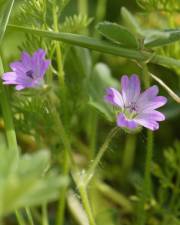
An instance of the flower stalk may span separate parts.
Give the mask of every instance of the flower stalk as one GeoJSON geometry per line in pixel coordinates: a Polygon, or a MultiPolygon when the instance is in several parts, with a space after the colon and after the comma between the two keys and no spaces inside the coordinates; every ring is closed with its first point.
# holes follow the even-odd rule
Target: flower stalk
{"type": "Polygon", "coordinates": [[[86,188],[87,188],[86,185],[83,184],[79,186],[79,191],[83,205],[86,212],[87,216],[89,220],[90,225],[96,225],[96,223],[94,217],[92,213],[92,210],[89,202],[88,195],[86,188]]]}
{"type": "Polygon", "coordinates": [[[153,135],[152,131],[147,131],[147,143],[145,167],[145,171],[143,187],[142,193],[139,204],[137,220],[137,225],[145,225],[146,223],[146,217],[145,204],[149,198],[151,194],[151,166],[153,154],[153,135]]]}
{"type": "MultiPolygon", "coordinates": [[[[87,192],[87,187],[84,181],[84,179],[80,179],[78,175],[76,174],[79,174],[77,168],[75,167],[74,168],[73,168],[75,172],[74,179],[75,181],[81,197],[84,208],[86,212],[87,216],[89,220],[90,225],[96,225],[95,221],[94,220],[90,205],[87,192]]],[[[70,170],[70,159],[74,166],[75,166],[73,160],[71,153],[72,154],[71,144],[70,143],[64,127],[60,118],[59,116],[56,121],[58,121],[58,128],[61,134],[62,140],[65,148],[64,155],[65,153],[64,166],[64,175],[66,175],[67,176],[70,170]]],[[[67,188],[64,188],[61,192],[58,211],[56,220],[56,224],[59,225],[63,225],[64,221],[64,220],[65,200],[67,192],[67,188]]],[[[56,117],[58,116],[56,113],[56,117]]]]}
{"type": "Polygon", "coordinates": [[[104,143],[100,149],[98,153],[90,167],[87,172],[83,171],[80,174],[77,170],[76,173],[73,173],[73,177],[79,191],[84,208],[86,212],[87,216],[89,220],[90,225],[96,225],[95,219],[94,219],[92,210],[90,204],[87,191],[88,185],[91,180],[92,179],[96,169],[102,158],[105,152],[108,148],[110,142],[117,132],[118,132],[119,128],[115,127],[109,133],[104,143]]]}
{"type": "Polygon", "coordinates": [[[93,176],[95,172],[95,171],[99,164],[104,154],[108,148],[110,143],[112,139],[117,133],[120,130],[118,129],[120,128],[116,127],[112,129],[109,133],[104,143],[100,149],[97,155],[93,161],[91,165],[86,174],[85,180],[86,186],[89,183],[93,176]]]}
{"type": "MultiPolygon", "coordinates": [[[[148,130],[147,133],[147,147],[146,152],[145,169],[144,180],[142,193],[139,205],[138,212],[137,221],[137,225],[145,225],[146,223],[146,219],[145,204],[150,197],[151,193],[151,167],[153,155],[153,136],[154,138],[153,132],[148,130]]],[[[146,87],[150,86],[150,78],[147,65],[142,65],[145,82],[144,82],[146,87]]]]}

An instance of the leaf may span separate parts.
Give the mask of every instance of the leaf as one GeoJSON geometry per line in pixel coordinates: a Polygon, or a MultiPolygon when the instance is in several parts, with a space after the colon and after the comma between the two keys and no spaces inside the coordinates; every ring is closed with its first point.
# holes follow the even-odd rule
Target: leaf
{"type": "MultiPolygon", "coordinates": [[[[85,77],[89,77],[90,74],[92,69],[92,62],[91,58],[90,53],[88,50],[88,49],[78,47],[74,47],[74,59],[75,57],[77,59],[76,64],[76,68],[78,64],[78,66],[77,71],[78,69],[80,73],[85,77]]],[[[75,67],[74,69],[76,69],[75,67]]]]}
{"type": "Polygon", "coordinates": [[[11,12],[14,2],[14,0],[9,0],[5,1],[1,1],[0,4],[0,10],[1,8],[0,13],[0,42],[2,41],[8,22],[11,12]]]}
{"type": "Polygon", "coordinates": [[[144,45],[147,47],[157,47],[165,45],[170,44],[179,40],[180,40],[180,29],[170,29],[162,31],[160,30],[155,30],[151,29],[145,30],[141,29],[135,17],[124,7],[122,7],[121,12],[123,19],[125,22],[125,23],[130,30],[130,31],[136,35],[141,35],[139,36],[144,37],[144,45]]]}
{"type": "Polygon", "coordinates": [[[56,1],[56,5],[59,5],[59,8],[61,12],[64,10],[64,9],[68,4],[70,0],[62,0],[58,1],[60,0],[54,0],[56,1]]]}
{"type": "Polygon", "coordinates": [[[53,169],[50,173],[46,173],[50,163],[50,156],[49,152],[45,151],[40,151],[34,154],[30,155],[26,154],[27,155],[20,156],[19,160],[17,161],[12,152],[6,149],[2,149],[0,145],[0,200],[0,217],[4,216],[22,207],[30,206],[39,205],[47,201],[55,200],[59,195],[59,188],[62,186],[67,185],[67,179],[58,175],[53,169]]]}
{"type": "Polygon", "coordinates": [[[124,46],[134,48],[138,48],[138,43],[136,39],[130,31],[126,28],[122,26],[115,23],[106,22],[102,22],[97,25],[97,30],[104,36],[108,39],[115,43],[120,44],[124,46]]]}
{"type": "Polygon", "coordinates": [[[145,38],[144,42],[146,47],[157,47],[170,44],[172,43],[180,40],[180,29],[173,29],[171,30],[166,30],[162,31],[154,30],[150,30],[144,31],[145,37],[145,38]]]}
{"type": "Polygon", "coordinates": [[[76,47],[71,47],[66,57],[65,64],[64,63],[66,74],[66,81],[68,90],[68,94],[69,98],[73,101],[69,101],[64,104],[66,104],[66,108],[68,104],[69,112],[69,120],[72,116],[72,113],[81,111],[85,106],[88,100],[87,85],[88,80],[90,75],[92,71],[92,62],[89,50],[84,48],[78,47],[74,46],[76,47]]]}
{"type": "Polygon", "coordinates": [[[15,118],[14,119],[17,131],[20,130],[21,132],[25,132],[27,134],[32,134],[32,130],[37,131],[38,135],[42,134],[42,126],[43,128],[43,134],[45,135],[53,132],[53,128],[54,120],[50,105],[47,99],[48,93],[48,91],[43,92],[43,89],[38,91],[42,91],[42,93],[38,93],[37,90],[33,94],[33,89],[29,94],[28,91],[23,92],[14,94],[11,99],[12,103],[12,109],[14,114],[19,114],[23,115],[23,116],[15,118]],[[31,97],[36,94],[36,98],[31,97]]]}
{"type": "Polygon", "coordinates": [[[90,93],[89,98],[90,96],[89,104],[93,106],[94,107],[106,117],[109,121],[113,121],[115,120],[115,116],[113,111],[113,107],[107,103],[106,103],[104,99],[105,93],[106,88],[111,87],[117,87],[118,89],[118,83],[112,76],[110,70],[106,65],[102,63],[99,63],[95,65],[93,73],[90,80],[89,93],[90,93]]]}
{"type": "Polygon", "coordinates": [[[129,29],[134,35],[140,34],[141,36],[141,29],[139,24],[134,16],[124,7],[122,7],[121,10],[121,14],[124,21],[126,25],[129,29]]]}
{"type": "Polygon", "coordinates": [[[84,208],[83,208],[79,198],[78,198],[76,193],[72,190],[71,189],[68,193],[67,200],[67,202],[69,210],[71,213],[73,217],[77,222],[77,224],[82,225],[88,225],[89,223],[87,216],[85,212],[84,208]]]}
{"type": "Polygon", "coordinates": [[[151,63],[154,63],[159,65],[170,66],[180,66],[180,60],[178,60],[168,57],[158,55],[154,55],[150,53],[145,51],[141,52],[136,50],[123,47],[115,46],[114,45],[98,39],[82,35],[68,33],[58,32],[46,31],[34,29],[26,27],[13,25],[9,25],[10,29],[18,30],[26,33],[30,33],[38,35],[41,37],[45,38],[49,38],[53,40],[62,41],[70,44],[79,46],[101,52],[120,56],[132,59],[140,60],[141,61],[145,61],[151,59],[151,63]]]}
{"type": "Polygon", "coordinates": [[[175,13],[179,13],[180,3],[180,1],[174,0],[158,0],[160,1],[154,0],[136,0],[137,4],[146,12],[150,13],[151,12],[159,12],[168,13],[172,12],[175,13]]]}
{"type": "Polygon", "coordinates": [[[65,20],[61,26],[60,29],[62,32],[77,33],[78,33],[84,30],[84,29],[88,27],[88,26],[92,21],[92,19],[87,17],[87,15],[75,15],[67,17],[66,16],[65,20]]]}

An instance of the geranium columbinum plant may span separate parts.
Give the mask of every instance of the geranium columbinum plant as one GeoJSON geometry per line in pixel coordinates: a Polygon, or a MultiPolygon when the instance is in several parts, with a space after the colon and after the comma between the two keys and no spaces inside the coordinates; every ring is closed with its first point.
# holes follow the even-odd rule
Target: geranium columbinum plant
{"type": "Polygon", "coordinates": [[[45,55],[46,55],[45,51],[42,49],[38,49],[31,57],[27,52],[23,52],[21,56],[21,60],[20,61],[16,61],[10,64],[10,68],[14,71],[10,72],[4,73],[2,77],[3,81],[3,84],[10,85],[16,85],[16,90],[21,90],[27,88],[31,88],[40,86],[43,82],[43,78],[50,64],[50,60],[45,59],[45,55]]]}
{"type": "Polygon", "coordinates": [[[153,131],[159,129],[159,121],[165,120],[165,115],[160,112],[156,110],[158,108],[166,104],[167,100],[164,96],[157,96],[159,90],[157,86],[155,85],[140,93],[141,89],[140,85],[140,81],[137,75],[133,75],[129,78],[126,74],[121,79],[121,92],[113,88],[107,88],[106,93],[105,100],[109,103],[113,105],[118,107],[117,126],[125,128],[129,130],[135,130],[138,128],[143,126],[153,131]]]}

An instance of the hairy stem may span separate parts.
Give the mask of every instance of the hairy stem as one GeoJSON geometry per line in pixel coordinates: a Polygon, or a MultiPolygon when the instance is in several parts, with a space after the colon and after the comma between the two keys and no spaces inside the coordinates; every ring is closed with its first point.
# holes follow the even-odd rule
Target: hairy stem
{"type": "Polygon", "coordinates": [[[79,185],[79,190],[82,202],[88,218],[89,220],[89,224],[92,225],[96,225],[96,222],[95,222],[91,207],[89,201],[87,192],[87,188],[85,184],[84,186],[84,182],[82,185],[79,185]]]}
{"type": "Polygon", "coordinates": [[[149,198],[151,194],[151,167],[153,152],[153,135],[152,131],[147,131],[148,138],[147,141],[147,150],[146,155],[145,170],[145,174],[143,188],[141,197],[140,202],[138,215],[137,220],[137,225],[145,225],[146,223],[146,219],[145,204],[149,198]]]}
{"type": "Polygon", "coordinates": [[[135,150],[136,146],[136,136],[134,135],[128,135],[127,134],[125,147],[122,160],[122,174],[124,177],[124,174],[128,174],[131,169],[133,165],[134,159],[135,150]]]}
{"type": "Polygon", "coordinates": [[[100,163],[101,159],[105,152],[108,148],[110,142],[117,132],[118,132],[119,128],[117,127],[116,127],[112,129],[108,135],[104,143],[100,149],[97,155],[93,161],[93,162],[87,172],[86,177],[86,182],[89,183],[89,182],[93,176],[98,165],[100,163]]]}
{"type": "MultiPolygon", "coordinates": [[[[61,136],[65,149],[66,149],[65,154],[66,159],[63,160],[67,162],[67,164],[64,164],[65,168],[64,167],[64,172],[66,172],[65,176],[66,175],[69,173],[70,167],[70,158],[72,163],[74,164],[71,154],[72,152],[71,145],[69,141],[68,137],[64,128],[61,120],[59,116],[57,119],[58,123],[58,128],[61,134],[61,136]]],[[[89,220],[90,225],[95,225],[95,223],[91,209],[88,197],[84,180],[81,182],[79,182],[79,176],[77,180],[75,177],[75,181],[79,190],[85,211],[89,220]]],[[[56,223],[58,225],[62,225],[64,221],[64,212],[65,202],[65,198],[67,194],[67,188],[61,191],[60,202],[58,210],[57,218],[56,223]]],[[[76,167],[74,167],[75,174],[78,174],[76,167]]]]}
{"type": "Polygon", "coordinates": [[[87,190],[88,185],[93,176],[98,165],[101,159],[108,147],[110,142],[119,129],[120,128],[114,127],[109,133],[104,143],[100,149],[98,153],[90,167],[88,171],[85,173],[82,171],[81,173],[77,172],[73,174],[75,176],[73,176],[79,191],[83,205],[88,217],[90,225],[94,225],[96,224],[94,219],[91,207],[89,201],[87,190]]]}
{"type": "MultiPolygon", "coordinates": [[[[145,225],[146,223],[146,219],[145,204],[150,197],[151,195],[151,168],[153,153],[153,144],[154,136],[152,131],[148,130],[147,133],[147,144],[146,155],[145,168],[145,172],[144,179],[143,188],[140,200],[140,204],[139,204],[137,220],[137,225],[145,225]]],[[[144,80],[145,86],[147,89],[150,85],[150,75],[146,64],[142,64],[143,71],[144,75],[144,80]]]]}

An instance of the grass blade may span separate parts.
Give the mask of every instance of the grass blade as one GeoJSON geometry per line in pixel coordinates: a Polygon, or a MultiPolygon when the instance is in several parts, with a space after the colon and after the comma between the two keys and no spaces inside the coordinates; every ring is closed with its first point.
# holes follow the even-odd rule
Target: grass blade
{"type": "Polygon", "coordinates": [[[155,64],[167,66],[172,67],[176,66],[180,67],[180,60],[158,55],[155,55],[146,51],[135,50],[121,47],[93,38],[86,36],[76,34],[59,32],[47,31],[40,30],[21,26],[12,25],[8,25],[8,27],[17,31],[23,31],[21,32],[31,33],[35,35],[38,35],[42,37],[65,42],[70,44],[79,46],[91,49],[97,51],[101,52],[115,55],[128,58],[142,61],[147,62],[147,61],[155,64]]]}
{"type": "Polygon", "coordinates": [[[12,9],[12,8],[14,4],[14,0],[11,0],[7,1],[2,1],[0,4],[0,9],[1,7],[0,14],[0,42],[2,41],[6,28],[6,27],[8,23],[9,19],[12,9]]]}

